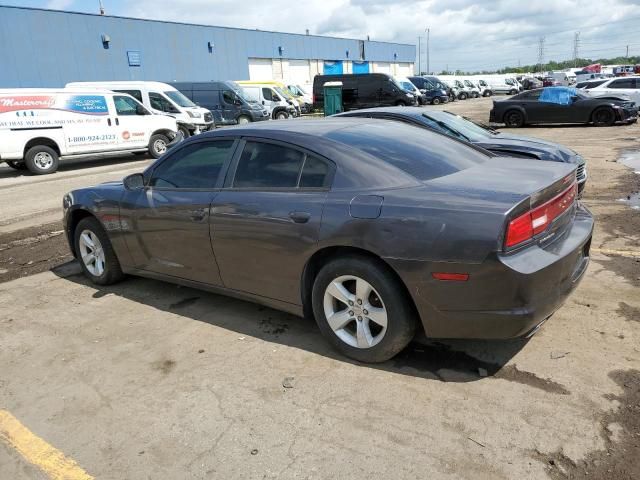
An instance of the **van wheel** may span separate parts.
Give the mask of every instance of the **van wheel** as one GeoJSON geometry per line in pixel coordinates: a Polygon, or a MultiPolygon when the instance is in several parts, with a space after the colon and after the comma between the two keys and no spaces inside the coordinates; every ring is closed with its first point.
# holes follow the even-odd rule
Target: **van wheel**
{"type": "Polygon", "coordinates": [[[6,164],[10,167],[16,170],[27,170],[27,168],[24,162],[10,161],[6,161],[6,164]]]}
{"type": "Polygon", "coordinates": [[[244,115],[242,115],[237,119],[238,124],[243,125],[250,123],[250,118],[244,115]]]}
{"type": "Polygon", "coordinates": [[[167,146],[169,142],[168,137],[163,134],[155,134],[151,136],[149,143],[149,152],[153,158],[157,159],[163,155],[167,150],[167,146]]]}
{"type": "Polygon", "coordinates": [[[460,93],[458,98],[461,100],[466,100],[467,98],[467,94],[465,93],[460,93]]]}
{"type": "Polygon", "coordinates": [[[358,361],[375,363],[387,361],[404,349],[414,336],[416,325],[416,316],[410,301],[400,285],[384,266],[368,258],[359,256],[347,256],[332,260],[322,268],[315,279],[312,292],[312,305],[315,319],[323,335],[334,348],[343,354],[358,361]]]}
{"type": "Polygon", "coordinates": [[[32,147],[28,150],[25,156],[25,166],[30,172],[36,175],[41,175],[53,173],[57,170],[59,162],[58,153],[50,147],[42,145],[32,147]]]}
{"type": "Polygon", "coordinates": [[[434,97],[431,102],[433,105],[437,105],[441,103],[439,97],[434,97]]]}
{"type": "Polygon", "coordinates": [[[275,114],[275,119],[280,120],[287,119],[289,118],[289,114],[285,111],[280,111],[275,114]]]}
{"type": "Polygon", "coordinates": [[[186,139],[190,137],[191,135],[190,131],[185,127],[183,126],[179,126],[178,129],[178,131],[182,133],[184,139],[186,139]]]}

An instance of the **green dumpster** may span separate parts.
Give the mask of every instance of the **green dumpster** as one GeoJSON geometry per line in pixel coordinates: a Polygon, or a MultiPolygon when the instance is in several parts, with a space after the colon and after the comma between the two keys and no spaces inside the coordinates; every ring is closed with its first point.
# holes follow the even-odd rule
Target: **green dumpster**
{"type": "Polygon", "coordinates": [[[342,82],[336,81],[328,82],[323,85],[324,97],[324,113],[326,117],[343,111],[342,98],[342,82]]]}

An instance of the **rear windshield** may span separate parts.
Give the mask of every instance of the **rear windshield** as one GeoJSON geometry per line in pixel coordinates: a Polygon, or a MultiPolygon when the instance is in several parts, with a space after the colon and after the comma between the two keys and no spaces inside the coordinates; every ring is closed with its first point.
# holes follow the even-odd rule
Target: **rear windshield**
{"type": "Polygon", "coordinates": [[[446,176],[477,165],[486,161],[490,156],[463,143],[429,131],[422,128],[396,122],[383,121],[334,131],[327,134],[328,138],[351,146],[383,160],[396,167],[419,180],[423,181],[446,176]]]}

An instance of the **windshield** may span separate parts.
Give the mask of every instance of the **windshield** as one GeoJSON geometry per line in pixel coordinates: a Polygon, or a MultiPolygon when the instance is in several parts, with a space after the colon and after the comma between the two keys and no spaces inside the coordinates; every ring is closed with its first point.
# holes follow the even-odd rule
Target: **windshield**
{"type": "Polygon", "coordinates": [[[486,87],[487,85],[487,84],[484,80],[480,80],[479,83],[481,86],[486,87]]]}
{"type": "Polygon", "coordinates": [[[457,115],[448,112],[438,111],[427,112],[422,115],[426,119],[436,123],[440,130],[447,130],[451,132],[455,135],[456,133],[460,135],[465,139],[472,142],[479,141],[492,137],[494,134],[490,131],[483,128],[457,115]]]}
{"type": "Polygon", "coordinates": [[[275,86],[274,88],[277,93],[284,99],[290,99],[292,98],[292,94],[287,91],[284,90],[279,87],[275,86]]]}
{"type": "Polygon", "coordinates": [[[256,102],[245,90],[245,89],[236,83],[234,82],[229,81],[228,84],[236,94],[239,97],[246,102],[256,102]]]}
{"type": "Polygon", "coordinates": [[[401,81],[399,82],[403,89],[404,89],[410,92],[413,92],[415,87],[414,86],[410,81],[401,81]]]}
{"type": "Polygon", "coordinates": [[[400,90],[405,90],[398,81],[394,78],[390,78],[389,81],[400,90]]]}
{"type": "Polygon", "coordinates": [[[472,87],[473,89],[474,86],[472,82],[468,80],[464,80],[464,84],[469,87],[472,87]]]}
{"type": "Polygon", "coordinates": [[[456,86],[460,88],[464,88],[464,85],[458,80],[457,80],[454,82],[456,86]]]}
{"type": "Polygon", "coordinates": [[[179,91],[173,90],[175,91],[167,91],[163,92],[165,95],[178,105],[182,107],[196,107],[196,104],[195,104],[179,91]]]}
{"type": "Polygon", "coordinates": [[[310,93],[306,91],[302,86],[298,85],[296,85],[297,89],[304,95],[304,94],[308,94],[310,93]]]}

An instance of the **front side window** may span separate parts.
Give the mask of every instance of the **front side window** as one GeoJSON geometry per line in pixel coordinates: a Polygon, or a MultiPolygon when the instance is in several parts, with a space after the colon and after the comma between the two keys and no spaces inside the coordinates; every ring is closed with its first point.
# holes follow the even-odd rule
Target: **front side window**
{"type": "Polygon", "coordinates": [[[226,89],[223,93],[223,99],[225,103],[229,105],[233,105],[236,103],[237,99],[236,95],[233,91],[227,90],[226,89]]]}
{"type": "Polygon", "coordinates": [[[143,102],[142,93],[140,90],[123,90],[119,89],[117,90],[113,90],[120,93],[124,93],[130,95],[140,102],[142,103],[143,102]]]}
{"type": "Polygon", "coordinates": [[[296,188],[304,159],[304,154],[297,150],[273,144],[248,141],[245,145],[236,170],[233,187],[240,188],[296,188]]]}
{"type": "Polygon", "coordinates": [[[220,173],[225,162],[232,153],[234,140],[221,140],[217,141],[201,142],[185,146],[159,165],[153,172],[150,185],[159,188],[202,189],[210,189],[215,188],[220,173]]]}
{"type": "Polygon", "coordinates": [[[153,109],[158,110],[163,112],[174,113],[178,113],[177,109],[173,106],[170,101],[160,94],[155,92],[149,92],[149,98],[150,104],[153,109]]]}
{"type": "Polygon", "coordinates": [[[117,114],[123,116],[143,115],[146,114],[146,111],[142,105],[132,98],[125,96],[114,96],[113,98],[117,114]]]}
{"type": "Polygon", "coordinates": [[[262,88],[262,90],[263,98],[268,101],[273,101],[273,91],[269,88],[262,88]]]}

